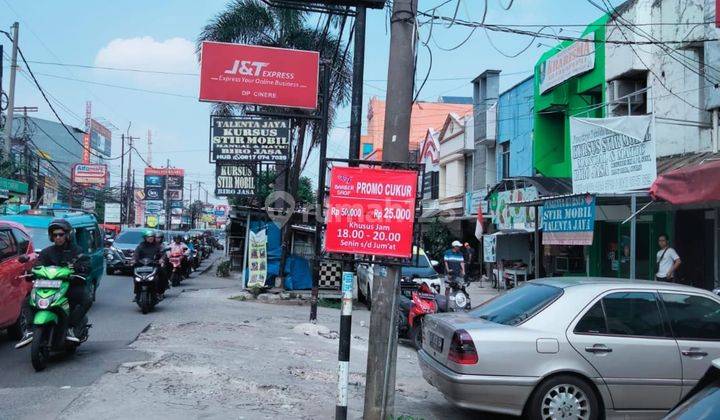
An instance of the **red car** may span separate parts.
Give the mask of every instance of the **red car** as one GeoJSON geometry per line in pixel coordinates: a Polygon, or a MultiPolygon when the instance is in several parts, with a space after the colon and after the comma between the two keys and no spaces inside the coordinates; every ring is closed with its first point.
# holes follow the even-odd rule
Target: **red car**
{"type": "Polygon", "coordinates": [[[33,284],[20,277],[32,267],[37,257],[30,236],[22,225],[7,221],[0,221],[0,330],[7,329],[11,339],[20,339],[26,321],[21,316],[21,308],[23,301],[27,299],[33,284]]]}

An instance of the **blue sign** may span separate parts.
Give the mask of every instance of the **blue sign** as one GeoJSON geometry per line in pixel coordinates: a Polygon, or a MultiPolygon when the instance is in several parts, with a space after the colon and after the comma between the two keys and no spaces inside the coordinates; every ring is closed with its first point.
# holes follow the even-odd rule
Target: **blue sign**
{"type": "Polygon", "coordinates": [[[348,292],[352,292],[353,288],[353,283],[354,277],[353,272],[343,272],[342,275],[342,285],[341,290],[343,293],[348,292]]]}
{"type": "Polygon", "coordinates": [[[595,216],[595,196],[589,195],[572,196],[549,200],[544,203],[542,209],[542,221],[543,237],[542,244],[547,245],[592,245],[595,216]]]}
{"type": "Polygon", "coordinates": [[[183,201],[181,200],[173,200],[171,201],[170,202],[170,207],[173,208],[183,208],[183,201]]]}

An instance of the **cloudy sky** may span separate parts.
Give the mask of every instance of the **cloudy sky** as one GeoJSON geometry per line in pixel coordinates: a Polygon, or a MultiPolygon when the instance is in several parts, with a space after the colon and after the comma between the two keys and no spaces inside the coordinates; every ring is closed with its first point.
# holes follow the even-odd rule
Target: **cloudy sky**
{"type": "MultiPolygon", "coordinates": [[[[163,166],[168,158],[173,166],[186,168],[186,184],[202,182],[212,193],[214,167],[207,162],[209,105],[198,101],[198,66],[194,51],[194,42],[203,25],[228,4],[231,0],[128,0],[120,2],[81,0],[68,1],[36,0],[0,0],[0,26],[7,31],[14,21],[20,21],[20,46],[44,89],[49,93],[65,123],[82,127],[86,101],[93,101],[93,116],[113,123],[117,130],[114,134],[113,157],[120,154],[120,133],[128,131],[141,139],[136,145],[143,155],[147,155],[147,130],[153,131],[152,162],[163,166]],[[168,74],[110,70],[98,67],[147,70],[184,74],[168,74]]],[[[502,69],[501,88],[506,88],[530,75],[537,57],[556,42],[518,35],[493,33],[454,25],[435,25],[430,38],[430,24],[420,27],[420,38],[432,48],[432,67],[427,48],[421,47],[418,54],[417,85],[427,76],[428,80],[419,95],[421,100],[434,100],[441,95],[471,96],[470,80],[488,68],[502,69]],[[445,52],[468,38],[467,42],[455,50],[445,52]]],[[[489,8],[486,18],[487,23],[562,25],[544,31],[576,37],[582,26],[602,15],[600,11],[584,0],[515,0],[509,10],[503,10],[510,0],[488,0],[489,8]]],[[[364,95],[365,113],[368,99],[373,96],[385,97],[389,38],[387,11],[369,11],[368,18],[364,95]]],[[[18,76],[16,106],[38,106],[38,118],[55,119],[26,74],[18,76]]],[[[349,109],[340,110],[332,131],[328,151],[333,156],[347,156],[349,109]]],[[[482,19],[485,0],[461,0],[457,15],[460,19],[478,21],[482,19]]],[[[420,0],[420,11],[446,3],[435,11],[439,15],[453,16],[457,1],[420,0]]],[[[312,151],[305,174],[313,178],[317,175],[317,154],[312,151]]],[[[7,91],[7,55],[3,57],[5,69],[4,87],[7,91]]],[[[112,164],[111,172],[118,181],[119,166],[112,164]]],[[[10,49],[9,43],[3,38],[6,55],[10,49]]],[[[310,16],[309,21],[313,26],[317,18],[310,16]]],[[[133,165],[142,171],[136,158],[133,165]]]]}

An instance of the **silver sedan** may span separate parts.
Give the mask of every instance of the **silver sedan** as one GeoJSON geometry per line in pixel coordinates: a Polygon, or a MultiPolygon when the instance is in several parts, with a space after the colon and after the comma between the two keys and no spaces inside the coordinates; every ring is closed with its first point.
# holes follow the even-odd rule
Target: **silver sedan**
{"type": "Polygon", "coordinates": [[[423,347],[418,354],[424,378],[449,400],[461,407],[524,416],[533,419],[585,419],[612,418],[659,417],[677,403],[693,386],[720,354],[720,297],[707,291],[670,283],[590,278],[538,279],[503,294],[467,313],[439,314],[425,318],[423,347]]]}

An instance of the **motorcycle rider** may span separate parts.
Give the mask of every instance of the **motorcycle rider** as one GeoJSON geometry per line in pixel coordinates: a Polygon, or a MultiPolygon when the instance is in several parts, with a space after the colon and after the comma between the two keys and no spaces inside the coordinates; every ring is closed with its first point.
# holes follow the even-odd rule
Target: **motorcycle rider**
{"type": "MultiPolygon", "coordinates": [[[[133,265],[136,266],[141,259],[150,259],[154,261],[160,261],[162,254],[162,248],[155,242],[156,238],[154,232],[150,230],[146,230],[143,234],[144,239],[136,248],[133,255],[133,265]]],[[[161,279],[162,275],[160,275],[156,280],[159,299],[163,300],[165,289],[163,286],[166,282],[161,279]]],[[[135,300],[137,300],[137,285],[135,285],[135,300]]]]}
{"type": "Polygon", "coordinates": [[[187,275],[188,271],[188,259],[189,247],[181,240],[183,239],[181,235],[174,235],[173,241],[167,254],[169,256],[175,254],[182,254],[181,265],[181,271],[186,278],[190,276],[187,275]]]}
{"type": "MultiPolygon", "coordinates": [[[[64,219],[54,219],[48,227],[48,234],[53,245],[45,247],[40,253],[35,266],[66,266],[73,265],[76,273],[83,276],[87,274],[88,268],[85,262],[77,259],[83,253],[80,247],[71,243],[70,237],[73,227],[64,219]]],[[[70,315],[68,321],[68,328],[66,340],[79,343],[80,339],[76,337],[74,329],[83,319],[92,304],[92,293],[86,282],[81,283],[71,282],[67,295],[70,305],[70,315]]],[[[16,344],[15,348],[21,348],[31,343],[33,339],[33,331],[26,331],[21,341],[16,344]]],[[[28,313],[32,315],[32,310],[29,306],[29,302],[24,303],[29,309],[28,313]]]]}
{"type": "Polygon", "coordinates": [[[451,249],[447,250],[444,255],[444,262],[447,275],[449,280],[456,277],[464,278],[466,272],[465,261],[465,257],[462,251],[461,252],[462,243],[456,240],[452,242],[451,249]]]}

